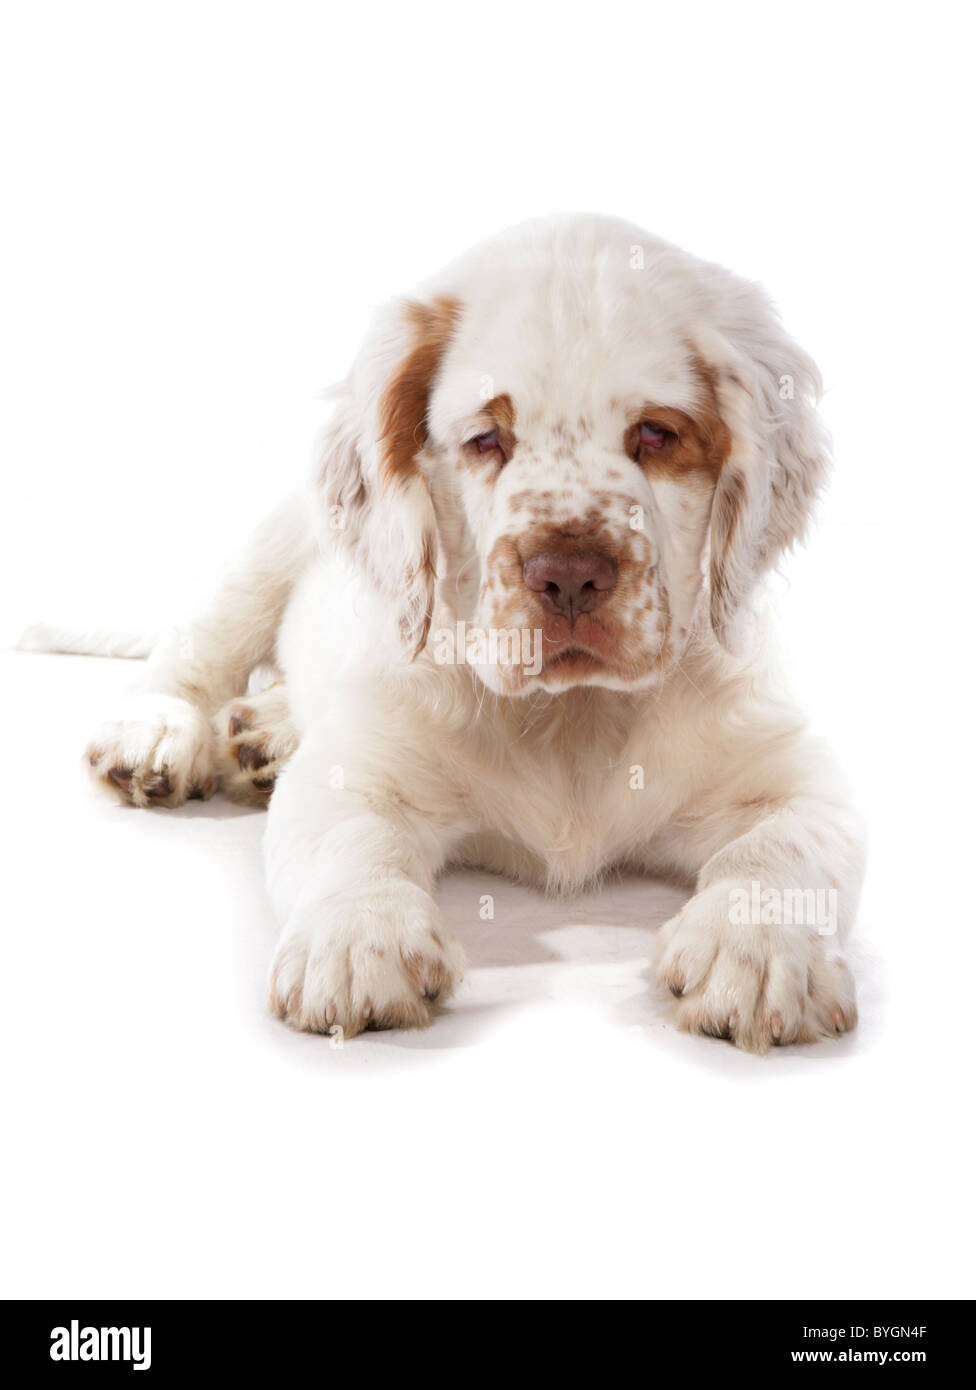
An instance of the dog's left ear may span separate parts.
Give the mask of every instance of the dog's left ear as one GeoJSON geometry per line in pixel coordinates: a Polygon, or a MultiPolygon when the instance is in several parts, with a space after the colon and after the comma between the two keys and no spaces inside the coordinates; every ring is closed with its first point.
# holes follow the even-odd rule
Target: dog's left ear
{"type": "Polygon", "coordinates": [[[757,289],[743,286],[728,308],[718,330],[699,343],[721,417],[731,436],[731,446],[719,475],[712,508],[708,573],[711,624],[721,644],[733,652],[741,646],[739,626],[755,583],[804,534],[818,494],[825,481],[829,462],[829,441],[817,411],[821,390],[821,378],[814,362],[785,332],[773,307],[757,289]]]}

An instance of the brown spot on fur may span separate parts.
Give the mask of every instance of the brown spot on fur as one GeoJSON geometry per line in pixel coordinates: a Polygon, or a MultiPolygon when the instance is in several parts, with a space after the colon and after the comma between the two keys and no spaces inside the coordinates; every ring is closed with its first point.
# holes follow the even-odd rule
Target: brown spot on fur
{"type": "Polygon", "coordinates": [[[683,411],[668,407],[658,407],[649,403],[636,413],[625,435],[624,447],[629,456],[635,459],[649,476],[663,476],[673,479],[699,474],[716,481],[731,448],[731,437],[719,416],[702,422],[683,411]],[[661,448],[656,449],[640,444],[640,428],[645,422],[667,432],[669,437],[661,448]]]}
{"type": "Polygon", "coordinates": [[[524,490],[510,496],[507,503],[509,510],[518,510],[536,505],[540,499],[540,495],[548,496],[548,494],[541,494],[528,490],[524,490]]]}
{"type": "Polygon", "coordinates": [[[492,398],[484,407],[485,412],[495,423],[499,428],[514,432],[515,424],[515,409],[511,397],[506,392],[492,398]]]}
{"type": "Polygon", "coordinates": [[[731,451],[732,438],[720,412],[714,370],[698,355],[693,353],[693,362],[701,390],[701,402],[694,415],[674,408],[648,403],[633,413],[625,438],[625,450],[629,456],[635,458],[650,476],[682,477],[691,474],[703,474],[716,482],[731,451]],[[642,423],[652,424],[668,432],[672,437],[659,449],[640,446],[640,428],[642,423]]]}
{"type": "Polygon", "coordinates": [[[487,433],[497,428],[499,445],[497,450],[484,453],[480,451],[472,438],[463,451],[466,460],[475,465],[493,465],[497,468],[511,457],[516,445],[515,426],[515,408],[511,398],[507,393],[501,393],[485,403],[479,415],[480,427],[477,433],[487,433]]]}
{"type": "Polygon", "coordinates": [[[413,331],[413,345],[390,379],[381,399],[379,409],[379,436],[384,448],[384,477],[389,482],[398,482],[416,471],[416,455],[425,443],[427,435],[427,413],[431,387],[442,357],[455,330],[460,314],[460,305],[453,298],[441,297],[428,304],[415,301],[408,303],[406,313],[413,331]]]}

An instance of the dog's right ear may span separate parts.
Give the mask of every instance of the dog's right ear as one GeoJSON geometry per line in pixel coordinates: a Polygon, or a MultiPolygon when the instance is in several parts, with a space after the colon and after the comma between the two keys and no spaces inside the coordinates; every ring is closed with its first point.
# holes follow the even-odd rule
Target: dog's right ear
{"type": "Polygon", "coordinates": [[[396,608],[399,631],[407,654],[414,658],[425,645],[431,619],[436,578],[437,538],[435,516],[427,480],[418,460],[426,441],[428,404],[435,377],[460,315],[460,307],[455,300],[442,298],[430,301],[398,301],[378,315],[351,372],[340,390],[335,416],[326,431],[316,476],[322,507],[320,540],[324,544],[342,543],[396,608]]]}

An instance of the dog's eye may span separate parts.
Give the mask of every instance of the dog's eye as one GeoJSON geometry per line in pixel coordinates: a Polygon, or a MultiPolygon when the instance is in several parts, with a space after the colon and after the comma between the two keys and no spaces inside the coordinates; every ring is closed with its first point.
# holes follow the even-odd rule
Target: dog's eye
{"type": "Polygon", "coordinates": [[[474,437],[469,443],[478,450],[479,453],[487,453],[499,447],[499,432],[497,428],[492,429],[492,430],[474,437]]]}
{"type": "Polygon", "coordinates": [[[468,438],[462,447],[471,461],[484,459],[485,466],[499,470],[506,465],[511,455],[514,441],[510,433],[502,424],[468,438]]]}
{"type": "Polygon", "coordinates": [[[656,450],[663,449],[668,443],[676,438],[674,432],[650,422],[643,422],[640,427],[639,436],[639,447],[656,450]]]}

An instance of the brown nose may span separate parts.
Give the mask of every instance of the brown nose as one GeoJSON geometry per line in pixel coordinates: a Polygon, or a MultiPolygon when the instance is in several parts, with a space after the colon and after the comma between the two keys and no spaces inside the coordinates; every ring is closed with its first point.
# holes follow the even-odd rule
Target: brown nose
{"type": "Polygon", "coordinates": [[[616,583],[618,566],[613,559],[598,553],[578,554],[542,554],[529,558],[524,567],[524,581],[528,588],[537,594],[548,611],[570,615],[592,612],[603,603],[616,583]]]}

